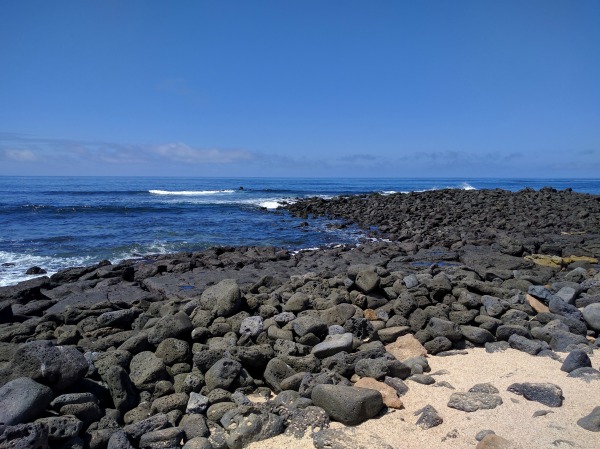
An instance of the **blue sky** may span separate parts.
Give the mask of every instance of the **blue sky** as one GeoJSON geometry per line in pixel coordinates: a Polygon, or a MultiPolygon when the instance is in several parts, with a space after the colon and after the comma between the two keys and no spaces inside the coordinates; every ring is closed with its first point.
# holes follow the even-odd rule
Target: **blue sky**
{"type": "Polygon", "coordinates": [[[7,0],[0,2],[0,175],[318,176],[457,177],[600,177],[600,0],[438,1],[152,1],[60,1],[7,0]]]}

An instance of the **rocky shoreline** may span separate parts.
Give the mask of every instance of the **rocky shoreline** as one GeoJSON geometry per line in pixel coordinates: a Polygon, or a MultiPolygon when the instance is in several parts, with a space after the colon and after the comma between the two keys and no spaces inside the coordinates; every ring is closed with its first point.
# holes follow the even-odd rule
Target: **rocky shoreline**
{"type": "MultiPolygon", "coordinates": [[[[175,254],[144,260],[69,269],[0,290],[0,448],[177,448],[234,449],[283,433],[299,436],[312,434],[315,447],[353,447],[328,427],[331,420],[352,425],[403,407],[402,398],[412,383],[435,384],[427,363],[430,356],[452,356],[477,345],[491,352],[512,348],[535,356],[561,359],[561,375],[581,378],[584,388],[593,388],[600,375],[588,356],[599,346],[600,318],[600,197],[546,188],[519,192],[446,190],[405,194],[306,199],[286,206],[291,213],[301,217],[325,216],[359,224],[384,240],[296,253],[269,247],[214,248],[203,252],[175,254]]],[[[494,385],[473,385],[472,391],[449,394],[448,406],[468,412],[502,406],[494,385]]],[[[510,386],[508,391],[553,408],[567,399],[555,384],[519,383],[510,386]]],[[[415,418],[415,426],[428,430],[443,421],[443,410],[426,407],[415,418]]],[[[582,412],[578,425],[590,432],[600,431],[600,408],[582,412]]],[[[498,447],[512,447],[493,435],[480,437],[480,444],[494,440],[498,447]]]]}

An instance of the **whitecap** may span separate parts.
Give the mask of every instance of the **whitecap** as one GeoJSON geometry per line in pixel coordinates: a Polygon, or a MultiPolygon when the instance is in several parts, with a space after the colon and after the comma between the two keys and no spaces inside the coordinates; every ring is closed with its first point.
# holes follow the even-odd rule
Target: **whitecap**
{"type": "Polygon", "coordinates": [[[233,193],[236,191],[228,189],[223,190],[212,190],[190,191],[178,191],[156,190],[151,190],[147,191],[151,194],[160,195],[169,195],[190,196],[211,195],[222,194],[226,194],[233,193]]]}

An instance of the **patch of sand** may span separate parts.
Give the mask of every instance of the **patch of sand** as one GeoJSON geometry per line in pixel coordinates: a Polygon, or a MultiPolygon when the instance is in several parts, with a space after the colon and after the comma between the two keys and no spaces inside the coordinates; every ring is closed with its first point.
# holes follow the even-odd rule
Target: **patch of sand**
{"type": "MultiPolygon", "coordinates": [[[[382,441],[396,449],[412,449],[435,448],[443,449],[474,448],[478,443],[474,436],[481,430],[489,429],[512,442],[515,448],[532,449],[585,449],[600,448],[600,432],[590,432],[578,426],[575,422],[600,404],[600,381],[587,382],[580,379],[567,377],[567,373],[560,371],[561,362],[545,357],[537,357],[512,349],[503,352],[489,354],[482,348],[469,349],[468,354],[443,357],[429,356],[431,373],[447,369],[448,374],[435,375],[436,380],[449,382],[456,390],[443,387],[427,386],[408,381],[409,390],[402,398],[405,408],[401,410],[390,410],[384,415],[355,427],[358,445],[366,448],[379,446],[382,441]],[[504,403],[495,409],[468,413],[446,407],[452,392],[465,392],[477,383],[490,383],[498,389],[504,403]],[[552,408],[506,391],[509,384],[522,382],[551,383],[558,385],[563,391],[564,400],[562,407],[552,408]],[[428,404],[432,405],[444,419],[443,424],[424,431],[415,425],[418,418],[413,413],[428,404]],[[544,416],[533,417],[534,413],[540,410],[552,411],[544,416]]],[[[301,439],[282,435],[277,437],[249,445],[253,449],[301,449],[314,447],[309,435],[301,439]]],[[[593,368],[600,369],[600,351],[590,356],[593,368]]],[[[340,423],[332,423],[332,428],[344,428],[340,423]]]]}

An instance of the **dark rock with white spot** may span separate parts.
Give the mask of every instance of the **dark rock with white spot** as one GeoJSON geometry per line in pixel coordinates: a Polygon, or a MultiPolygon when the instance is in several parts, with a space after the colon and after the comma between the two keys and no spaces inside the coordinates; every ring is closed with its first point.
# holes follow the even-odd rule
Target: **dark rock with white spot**
{"type": "Polygon", "coordinates": [[[38,340],[24,344],[16,351],[9,365],[10,378],[28,377],[51,388],[56,391],[63,391],[81,379],[87,372],[89,365],[83,354],[73,346],[55,346],[51,341],[38,340]]]}
{"type": "Polygon", "coordinates": [[[523,396],[527,400],[539,402],[550,407],[561,407],[563,400],[562,389],[556,385],[548,383],[513,383],[507,389],[507,391],[523,396]]]}

